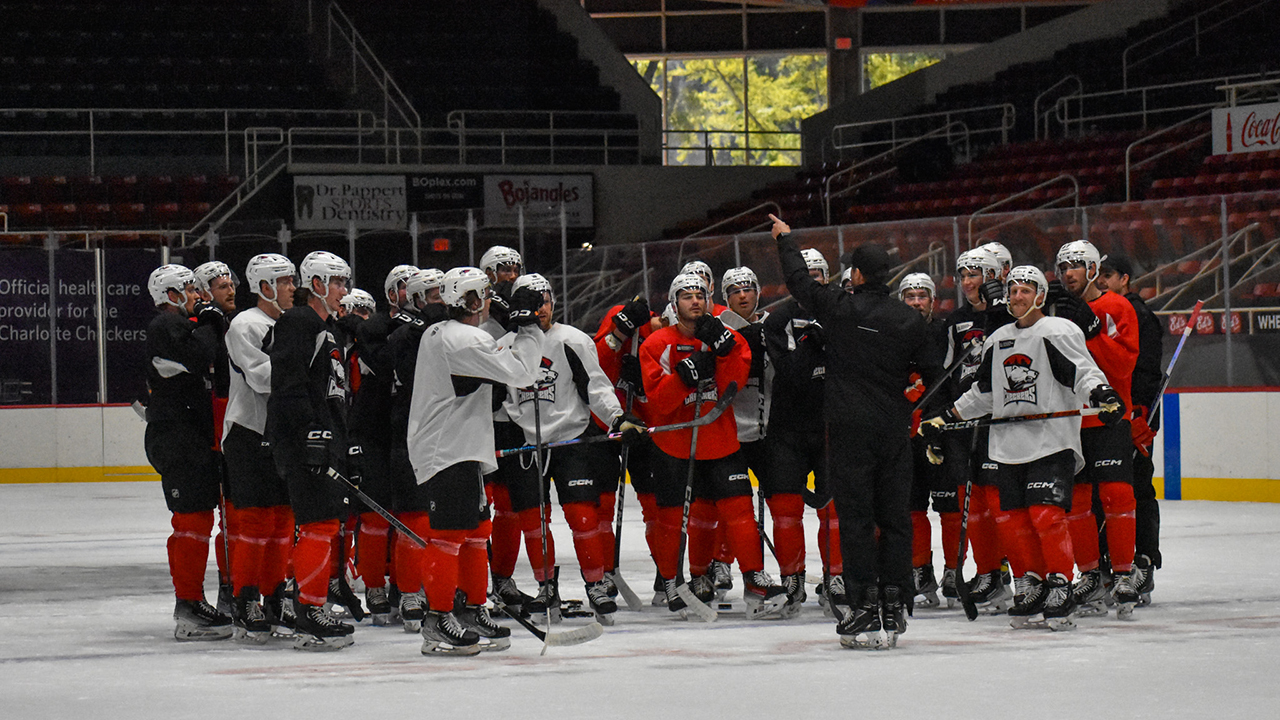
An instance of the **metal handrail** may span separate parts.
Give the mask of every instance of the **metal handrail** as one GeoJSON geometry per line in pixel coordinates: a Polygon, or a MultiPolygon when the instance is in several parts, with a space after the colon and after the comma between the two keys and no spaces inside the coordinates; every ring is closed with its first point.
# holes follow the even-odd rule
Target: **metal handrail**
{"type": "Polygon", "coordinates": [[[833,194],[831,190],[832,180],[849,174],[861,168],[887,158],[903,148],[928,139],[946,134],[949,140],[952,128],[956,128],[962,131],[967,157],[970,149],[968,125],[959,120],[950,122],[923,135],[892,147],[888,150],[855,163],[849,167],[838,171],[827,177],[824,182],[824,216],[827,223],[831,223],[831,198],[844,195],[870,182],[890,174],[892,169],[876,173],[856,183],[849,185],[833,194]]]}
{"type": "Polygon", "coordinates": [[[1000,125],[996,127],[971,129],[970,134],[975,135],[982,133],[1001,132],[1002,143],[1007,143],[1009,130],[1013,129],[1016,122],[1016,108],[1011,102],[992,105],[911,115],[879,120],[865,121],[837,125],[832,128],[830,137],[832,148],[843,153],[844,150],[888,144],[896,146],[899,142],[897,136],[897,123],[941,117],[947,125],[954,121],[954,117],[994,110],[1002,110],[1000,125]],[[891,135],[890,140],[842,144],[841,139],[845,131],[860,128],[888,124],[891,135]]]}
{"type": "Polygon", "coordinates": [[[1240,255],[1230,259],[1234,261],[1247,260],[1252,256],[1256,256],[1249,268],[1242,273],[1239,279],[1223,290],[1205,299],[1207,305],[1222,295],[1229,294],[1252,280],[1258,276],[1274,268],[1274,265],[1259,272],[1254,272],[1263,262],[1280,248],[1280,237],[1248,250],[1240,255]]]}
{"type": "MultiPolygon", "coordinates": [[[[974,221],[980,216],[985,214],[1020,197],[1027,195],[1041,188],[1066,180],[1070,181],[1073,187],[1072,192],[1051,200],[1032,209],[1035,210],[1047,208],[1067,198],[1075,198],[1075,207],[1079,208],[1079,182],[1073,175],[1063,174],[1004,198],[977,210],[969,216],[968,225],[968,247],[973,248],[973,229],[974,221]]],[[[985,230],[988,232],[1017,220],[1016,217],[985,230]]]]}
{"type": "Polygon", "coordinates": [[[1132,186],[1131,179],[1133,170],[1180,149],[1211,136],[1212,130],[1201,133],[1171,147],[1150,156],[1136,163],[1132,163],[1132,152],[1135,147],[1203,118],[1211,116],[1213,111],[1209,110],[1195,115],[1136,140],[1128,145],[1125,152],[1125,171],[1126,203],[1132,200],[1132,186]]]}
{"type": "Polygon", "coordinates": [[[1037,95],[1033,103],[1034,136],[1036,140],[1047,139],[1049,135],[1049,117],[1055,111],[1047,109],[1041,114],[1040,107],[1041,101],[1057,88],[1073,80],[1076,85],[1076,92],[1061,97],[1071,97],[1083,94],[1083,84],[1078,75],[1069,74],[1056,82],[1037,95]],[[1043,139],[1040,133],[1040,123],[1042,116],[1044,120],[1044,134],[1043,139]]]}
{"type": "Polygon", "coordinates": [[[1128,89],[1129,70],[1188,42],[1195,42],[1195,56],[1200,56],[1200,36],[1274,0],[1249,0],[1249,5],[1240,11],[1206,27],[1201,27],[1201,18],[1226,6],[1237,2],[1237,0],[1225,0],[1220,3],[1197,13],[1164,29],[1151,34],[1127,46],[1122,53],[1121,59],[1122,71],[1122,87],[1128,89]],[[1166,35],[1189,24],[1193,25],[1194,29],[1191,37],[1181,39],[1160,48],[1148,55],[1131,63],[1129,57],[1131,51],[1155,39],[1166,35]]]}
{"type": "MultiPolygon", "coordinates": [[[[931,260],[940,255],[945,255],[947,248],[945,244],[940,242],[935,241],[924,254],[917,256],[898,265],[890,269],[890,278],[886,284],[891,288],[896,287],[897,283],[907,274],[907,270],[926,260],[931,260]]],[[[938,273],[930,272],[930,276],[938,273]]]]}
{"type": "Polygon", "coordinates": [[[288,166],[286,161],[288,145],[279,148],[236,188],[216,205],[188,231],[183,236],[184,248],[187,236],[198,236],[190,247],[197,246],[207,241],[210,233],[214,232],[235,212],[272,180],[283,172],[288,166]]]}
{"type": "MultiPolygon", "coordinates": [[[[782,212],[780,206],[775,202],[771,201],[767,201],[758,205],[717,222],[707,227],[685,236],[682,240],[692,239],[701,235],[713,229],[729,223],[740,218],[750,215],[768,207],[774,208],[776,214],[780,216],[782,212]]],[[[767,220],[759,225],[753,226],[744,232],[749,233],[770,225],[772,221],[767,220]]]]}
{"type": "MultiPolygon", "coordinates": [[[[1177,286],[1169,289],[1151,299],[1152,305],[1167,294],[1172,293],[1171,297],[1161,306],[1161,310],[1167,309],[1190,289],[1192,285],[1216,268],[1212,262],[1213,256],[1221,251],[1215,248],[1221,248],[1225,242],[1227,251],[1243,236],[1260,227],[1259,223],[1254,222],[1224,237],[1220,237],[1209,244],[1185,256],[1180,262],[1190,259],[1211,249],[1215,249],[1210,261],[1205,263],[1192,278],[1177,286]]],[[[1162,267],[1166,268],[1176,263],[1170,263],[1162,267]]]]}
{"type": "Polygon", "coordinates": [[[352,59],[352,90],[356,89],[356,65],[357,59],[375,80],[383,94],[383,118],[390,127],[390,117],[392,108],[399,114],[401,120],[410,128],[421,128],[421,118],[408,97],[399,86],[343,10],[334,2],[330,2],[326,10],[328,37],[328,55],[333,57],[333,34],[335,29],[351,49],[352,59]]]}
{"type": "Polygon", "coordinates": [[[1218,101],[1174,106],[1149,107],[1149,95],[1155,91],[1198,86],[1211,86],[1214,90],[1219,85],[1227,85],[1239,80],[1255,79],[1262,80],[1280,76],[1279,71],[1267,71],[1256,73],[1158,84],[1133,88],[1092,92],[1059,98],[1055,105],[1055,116],[1065,130],[1073,123],[1082,127],[1088,121],[1098,121],[1139,116],[1143,117],[1143,128],[1147,126],[1147,115],[1207,109],[1218,105],[1218,101]],[[1138,110],[1089,115],[1085,115],[1084,102],[1114,96],[1133,96],[1141,97],[1142,108],[1138,110]],[[1079,115],[1075,117],[1070,116],[1070,106],[1073,101],[1078,105],[1079,115]]]}

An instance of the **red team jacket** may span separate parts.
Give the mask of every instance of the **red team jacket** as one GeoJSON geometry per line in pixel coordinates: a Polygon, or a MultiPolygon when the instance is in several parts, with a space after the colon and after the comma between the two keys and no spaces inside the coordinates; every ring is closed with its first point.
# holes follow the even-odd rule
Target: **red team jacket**
{"type": "MultiPolygon", "coordinates": [[[[1132,304],[1125,298],[1113,292],[1105,291],[1088,305],[1102,322],[1102,328],[1098,335],[1087,341],[1086,345],[1096,363],[1106,376],[1108,382],[1117,392],[1125,403],[1127,418],[1131,417],[1132,407],[1131,395],[1132,375],[1137,358],[1139,345],[1137,316],[1132,304]]],[[[1097,416],[1085,416],[1082,421],[1082,428],[1101,427],[1102,423],[1097,416]]]]}
{"type": "MultiPolygon", "coordinates": [[[[697,391],[688,387],[675,372],[676,365],[695,351],[708,349],[701,341],[684,336],[676,325],[653,332],[640,347],[641,368],[647,399],[647,420],[651,426],[693,421],[697,402],[697,391]]],[[[733,412],[725,412],[713,422],[699,429],[696,458],[703,460],[718,459],[729,455],[740,449],[733,412]]],[[[736,342],[734,348],[725,356],[716,360],[715,396],[703,395],[703,414],[730,383],[735,381],[741,388],[747,380],[751,362],[751,350],[744,338],[732,329],[736,342]]],[[[655,433],[651,438],[661,450],[670,456],[688,459],[692,430],[655,433]]]]}

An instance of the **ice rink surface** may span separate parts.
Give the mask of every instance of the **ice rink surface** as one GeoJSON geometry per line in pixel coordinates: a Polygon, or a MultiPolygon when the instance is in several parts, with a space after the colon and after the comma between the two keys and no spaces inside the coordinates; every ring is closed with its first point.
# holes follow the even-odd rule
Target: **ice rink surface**
{"type": "MultiPolygon", "coordinates": [[[[353,647],[334,653],[298,653],[287,640],[251,649],[230,642],[179,643],[172,640],[172,591],[165,560],[168,517],[158,483],[0,485],[0,718],[126,718],[132,720],[192,718],[613,718],[1039,718],[1145,718],[1280,717],[1280,505],[1195,502],[1162,502],[1164,568],[1158,572],[1153,607],[1139,608],[1132,623],[1110,617],[1081,619],[1077,631],[1011,630],[1003,616],[966,622],[960,610],[918,609],[896,651],[843,650],[812,594],[799,619],[753,622],[727,617],[708,625],[672,620],[665,609],[617,613],[617,624],[592,643],[540,653],[542,644],[514,623],[511,650],[466,658],[419,655],[420,638],[395,627],[358,626],[353,647]]],[[[623,574],[647,604],[652,575],[637,507],[630,496],[623,540],[623,574]]],[[[564,598],[584,597],[566,528],[556,512],[564,598]]],[[[820,574],[813,522],[807,522],[809,576],[820,574]]],[[[517,578],[525,590],[535,587],[523,556],[517,578]]],[[[210,600],[217,594],[212,555],[206,585],[210,600]]]]}

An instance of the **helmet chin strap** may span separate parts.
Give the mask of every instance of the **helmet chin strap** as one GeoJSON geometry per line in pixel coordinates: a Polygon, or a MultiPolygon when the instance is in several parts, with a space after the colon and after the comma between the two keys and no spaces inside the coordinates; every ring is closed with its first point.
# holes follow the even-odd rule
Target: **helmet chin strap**
{"type": "Polygon", "coordinates": [[[1047,299],[1047,293],[1037,292],[1036,299],[1028,310],[1021,315],[1014,315],[1011,304],[1006,302],[1006,309],[1015,319],[1019,321],[1025,318],[1032,312],[1043,308],[1047,299]]]}
{"type": "Polygon", "coordinates": [[[174,302],[171,295],[168,293],[172,292],[176,292],[185,297],[185,291],[180,289],[170,288],[166,288],[165,300],[166,304],[185,311],[186,307],[186,302],[174,302]]]}
{"type": "Polygon", "coordinates": [[[278,278],[269,282],[265,281],[260,281],[259,292],[259,296],[263,299],[267,300],[279,313],[283,314],[284,310],[278,305],[278,297],[279,291],[275,284],[275,283],[278,278]],[[273,297],[268,297],[262,294],[261,282],[265,282],[273,289],[273,297]]]}

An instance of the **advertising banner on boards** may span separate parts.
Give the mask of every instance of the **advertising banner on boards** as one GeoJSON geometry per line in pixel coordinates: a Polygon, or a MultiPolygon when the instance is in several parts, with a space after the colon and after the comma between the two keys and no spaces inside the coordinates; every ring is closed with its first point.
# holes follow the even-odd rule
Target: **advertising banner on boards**
{"type": "Polygon", "coordinates": [[[488,174],[484,175],[484,205],[486,226],[517,226],[519,208],[524,208],[524,224],[529,227],[559,227],[560,207],[564,205],[568,227],[594,227],[593,202],[593,176],[589,174],[543,175],[488,174]]]}
{"type": "Polygon", "coordinates": [[[353,221],[356,228],[362,230],[385,230],[406,229],[408,225],[406,194],[406,175],[300,175],[294,177],[294,227],[298,230],[345,230],[353,221]]]}

